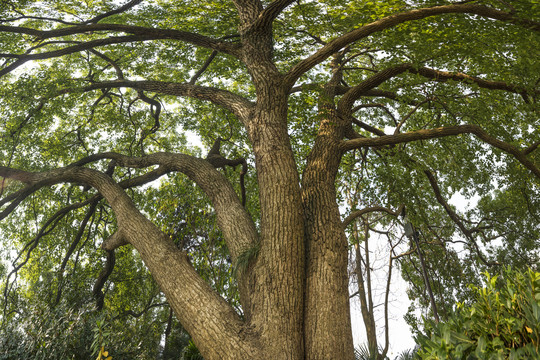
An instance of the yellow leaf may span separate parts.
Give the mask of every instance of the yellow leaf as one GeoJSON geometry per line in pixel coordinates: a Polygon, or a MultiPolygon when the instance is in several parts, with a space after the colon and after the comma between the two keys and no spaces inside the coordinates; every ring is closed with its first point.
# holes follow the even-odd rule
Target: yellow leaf
{"type": "Polygon", "coordinates": [[[103,354],[105,350],[104,351],[104,346],[102,346],[100,350],[97,358],[95,359],[97,360],[101,360],[102,358],[102,354],[103,354]]]}
{"type": "Polygon", "coordinates": [[[108,351],[103,351],[102,354],[105,358],[106,357],[108,356],[108,351]]]}
{"type": "Polygon", "coordinates": [[[527,326],[525,326],[526,330],[528,333],[532,333],[534,331],[532,329],[527,326]]]}
{"type": "Polygon", "coordinates": [[[112,360],[112,356],[110,356],[105,359],[106,360],[112,360]]]}

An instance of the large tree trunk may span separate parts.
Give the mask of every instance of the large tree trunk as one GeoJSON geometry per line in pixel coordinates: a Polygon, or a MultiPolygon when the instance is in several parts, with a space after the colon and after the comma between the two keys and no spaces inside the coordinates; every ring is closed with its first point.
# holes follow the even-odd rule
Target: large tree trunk
{"type": "Polygon", "coordinates": [[[260,250],[256,265],[254,266],[252,279],[257,282],[251,286],[253,292],[252,305],[253,323],[260,333],[262,345],[269,357],[276,356],[281,359],[303,359],[303,338],[302,334],[304,279],[304,233],[302,208],[298,175],[287,135],[286,120],[286,97],[276,91],[276,95],[271,99],[266,99],[270,105],[275,102],[274,106],[262,110],[257,114],[249,128],[250,137],[254,148],[260,192],[261,220],[260,229],[260,250]]]}
{"type": "MultiPolygon", "coordinates": [[[[256,224],[241,203],[229,181],[208,161],[181,154],[160,153],[134,158],[112,153],[94,154],[69,166],[39,173],[32,173],[0,166],[0,177],[23,182],[27,186],[10,194],[0,202],[0,219],[7,215],[25,198],[41,187],[63,182],[90,185],[99,191],[94,200],[104,197],[116,215],[118,232],[102,245],[107,251],[129,243],[135,248],[159,285],[177,317],[207,360],[228,359],[352,360],[354,356],[348,290],[348,244],[338,207],[335,181],[343,152],[364,147],[391,145],[461,134],[474,134],[481,140],[513,156],[539,178],[540,171],[529,157],[538,144],[523,149],[492,137],[476,124],[417,130],[389,136],[368,124],[361,126],[378,137],[353,136],[353,106],[357,100],[375,90],[393,100],[399,94],[376,88],[386,81],[409,72],[428,79],[470,83],[480,88],[509,91],[532,99],[530,89],[468,75],[417,67],[407,62],[380,70],[373,63],[374,74],[364,78],[363,74],[351,76],[352,81],[364,79],[349,87],[340,74],[346,62],[342,58],[347,51],[361,51],[355,44],[366,37],[405,22],[448,13],[466,13],[538,28],[532,20],[518,20],[513,14],[474,4],[455,4],[408,10],[382,18],[339,35],[329,32],[326,40],[312,36],[321,46],[308,56],[301,51],[288,58],[293,64],[279,64],[288,70],[282,74],[271,57],[274,49],[272,24],[294,0],[232,0],[237,9],[239,38],[218,32],[212,36],[175,29],[165,29],[99,21],[140,4],[140,0],[131,0],[121,8],[76,24],[62,21],[56,25],[45,25],[47,18],[36,29],[2,24],[0,31],[16,36],[8,39],[38,39],[40,46],[30,43],[26,53],[1,55],[7,60],[0,70],[0,78],[31,60],[45,60],[87,51],[107,61],[102,82],[93,72],[93,63],[87,78],[67,82],[75,88],[47,88],[47,94],[28,96],[41,102],[39,109],[52,97],[101,90],[129,87],[139,92],[139,98],[155,107],[158,101],[143,95],[145,91],[212,102],[235,115],[247,132],[254,155],[260,205],[260,223],[256,224]],[[89,163],[108,158],[127,168],[159,167],[137,178],[143,178],[175,171],[185,173],[205,192],[215,209],[217,222],[234,264],[243,254],[257,252],[238,276],[240,300],[244,313],[239,314],[196,273],[186,254],[178,249],[170,238],[138,211],[122,186],[134,178],[116,183],[109,175],[83,167],[89,163]],[[109,59],[94,48],[108,45],[136,43],[149,40],[177,41],[213,51],[210,59],[189,83],[127,79],[113,58],[125,58],[123,51],[109,59]],[[291,148],[287,113],[289,94],[313,68],[318,79],[325,61],[333,56],[332,76],[321,95],[319,105],[320,127],[301,177],[291,148]],[[244,89],[254,87],[254,100],[228,90],[194,84],[218,51],[235,58],[239,65],[234,71],[246,68],[252,80],[244,89]],[[107,74],[112,67],[116,72],[116,80],[107,74]],[[352,139],[344,142],[345,134],[352,139]]],[[[369,280],[361,302],[371,351],[377,347],[369,280]]],[[[14,140],[34,117],[32,113],[11,136],[14,140]]],[[[230,16],[229,6],[223,6],[223,16],[230,16]]],[[[5,22],[17,24],[20,14],[5,22]]],[[[362,267],[358,263],[358,276],[361,285],[362,267]]],[[[305,40],[293,38],[297,47],[305,40]]],[[[62,107],[54,105],[51,116],[62,107]]],[[[91,104],[87,98],[80,106],[91,104]]],[[[93,106],[97,108],[102,97],[93,106]]]]}
{"type": "MultiPolygon", "coordinates": [[[[306,223],[306,240],[307,246],[305,318],[306,359],[325,359],[329,358],[344,359],[353,359],[353,346],[350,317],[347,268],[348,262],[348,245],[339,214],[336,198],[334,181],[340,156],[332,139],[326,136],[317,140],[313,151],[308,160],[308,165],[303,177],[303,194],[306,223]]],[[[320,131],[333,126],[330,121],[324,121],[320,131]]]]}
{"type": "Polygon", "coordinates": [[[338,147],[344,135],[344,124],[337,114],[333,101],[335,94],[335,85],[339,83],[341,76],[338,63],[340,59],[336,56],[334,64],[335,73],[325,90],[319,102],[320,127],[314,146],[307,160],[307,165],[302,178],[302,189],[306,226],[306,270],[305,323],[306,359],[325,359],[330,358],[353,359],[353,345],[350,316],[347,267],[348,263],[348,245],[336,200],[335,181],[342,155],[338,147]]]}

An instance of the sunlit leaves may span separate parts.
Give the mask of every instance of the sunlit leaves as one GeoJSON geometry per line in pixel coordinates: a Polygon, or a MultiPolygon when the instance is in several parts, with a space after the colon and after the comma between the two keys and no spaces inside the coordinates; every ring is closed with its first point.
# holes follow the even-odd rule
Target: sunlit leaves
{"type": "Polygon", "coordinates": [[[540,317],[540,273],[529,270],[522,272],[513,271],[509,268],[501,272],[502,278],[487,276],[484,287],[472,287],[474,294],[474,300],[470,303],[458,303],[456,311],[446,323],[437,324],[427,321],[426,335],[419,336],[421,346],[419,353],[421,359],[452,358],[464,358],[470,356],[477,358],[507,358],[511,359],[528,358],[534,358],[538,356],[538,340],[540,317]]]}
{"type": "MultiPolygon", "coordinates": [[[[247,210],[259,225],[258,192],[252,149],[243,123],[228,111],[202,101],[123,88],[91,90],[87,87],[120,79],[164,81],[217,87],[241,95],[255,104],[259,99],[247,69],[238,58],[177,40],[164,39],[102,46],[46,61],[35,61],[0,79],[0,165],[38,171],[66,165],[93,153],[111,151],[134,156],[163,151],[191,153],[203,157],[217,138],[224,139],[221,150],[227,158],[245,158],[250,167],[246,178],[248,199],[247,210]],[[186,146],[190,132],[200,136],[204,150],[186,146]],[[148,97],[162,106],[157,130],[154,105],[148,105],[148,97]]],[[[464,124],[478,125],[491,136],[523,150],[534,144],[540,136],[537,110],[538,34],[524,26],[466,14],[449,14],[406,22],[373,34],[342,49],[342,64],[332,69],[330,57],[301,76],[288,98],[287,129],[300,175],[319,131],[321,99],[336,105],[344,92],[382,71],[407,62],[413,67],[377,86],[378,93],[358,98],[353,116],[358,120],[346,135],[368,137],[464,124]],[[515,85],[519,91],[488,90],[471,81],[426,78],[416,71],[424,67],[515,85]],[[342,75],[334,99],[324,95],[324,87],[335,73],[342,75]]],[[[518,161],[470,135],[366,149],[344,154],[336,182],[337,200],[344,214],[375,204],[393,209],[405,204],[409,218],[419,231],[437,299],[443,313],[456,298],[463,300],[471,295],[462,285],[476,280],[484,266],[480,260],[481,253],[490,260],[522,267],[538,261],[538,183],[518,161]],[[449,201],[458,193],[478,208],[461,210],[449,201]],[[471,231],[468,235],[449,215],[449,208],[471,231]],[[425,175],[430,171],[438,183],[438,195],[425,175]]],[[[13,286],[4,315],[11,320],[26,316],[37,307],[41,319],[46,309],[72,304],[82,308],[92,302],[92,282],[102,269],[105,256],[98,246],[117,229],[113,213],[106,203],[99,203],[88,227],[80,228],[88,206],[69,212],[50,233],[32,241],[56,210],[75,202],[88,200],[95,193],[78,186],[60,186],[35,192],[3,224],[5,272],[29,259],[25,266],[5,284],[13,286]],[[84,235],[62,270],[59,265],[79,230],[84,235]],[[60,287],[66,303],[54,301],[60,287]]],[[[187,178],[173,174],[139,189],[126,190],[136,205],[188,255],[199,274],[241,312],[228,252],[208,199],[187,178]]],[[[302,1],[292,2],[273,24],[273,61],[282,74],[332,40],[379,19],[418,8],[456,3],[452,1],[426,0],[302,1]]],[[[149,346],[160,342],[169,315],[162,296],[138,256],[127,246],[116,251],[117,266],[104,289],[110,326],[118,330],[117,348],[105,349],[116,356],[124,345],[127,358],[138,350],[128,339],[137,339],[149,346]]],[[[120,14],[115,14],[98,22],[178,30],[240,45],[243,30],[232,1],[145,1],[120,14]]],[[[30,27],[41,30],[63,29],[119,7],[119,1],[80,0],[58,1],[0,1],[1,25],[30,27]]],[[[1,31],[0,52],[6,66],[22,55],[43,53],[126,34],[118,31],[88,31],[47,40],[1,31]]],[[[426,309],[418,258],[413,254],[402,259],[401,268],[413,287],[408,294],[426,309]]],[[[538,4],[522,0],[511,2],[475,1],[529,20],[538,18],[538,4]]],[[[147,169],[116,168],[111,177],[118,182],[143,174],[147,169]]],[[[222,170],[240,195],[239,168],[222,170]]],[[[105,171],[110,164],[103,161],[86,166],[105,171]]],[[[539,149],[529,151],[530,160],[539,163],[539,149]]],[[[4,194],[9,195],[21,188],[9,185],[4,194]]],[[[390,221],[381,218],[375,226],[388,226],[390,221]]],[[[64,329],[62,320],[48,329],[64,329]]],[[[389,230],[399,237],[397,225],[389,230]]]]}

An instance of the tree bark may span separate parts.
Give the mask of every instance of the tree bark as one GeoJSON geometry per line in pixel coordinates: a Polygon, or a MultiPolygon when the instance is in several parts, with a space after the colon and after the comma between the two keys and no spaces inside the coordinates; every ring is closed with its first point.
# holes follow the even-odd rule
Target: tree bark
{"type": "Polygon", "coordinates": [[[333,62],[334,74],[324,91],[319,104],[320,125],[314,146],[307,159],[306,168],[302,177],[302,193],[304,208],[306,244],[306,285],[304,327],[307,359],[325,359],[329,357],[344,359],[353,359],[354,352],[351,327],[348,285],[348,242],[341,222],[339,210],[336,200],[335,181],[341,158],[340,143],[345,131],[345,123],[337,115],[334,102],[336,84],[341,80],[340,56],[336,55],[333,62]]]}
{"type": "MultiPolygon", "coordinates": [[[[42,173],[32,173],[0,167],[0,175],[29,185],[1,200],[0,220],[14,210],[21,201],[41,187],[62,182],[80,183],[94,187],[108,203],[116,215],[119,231],[102,245],[106,250],[130,243],[138,252],[165,295],[176,316],[206,359],[268,359],[313,360],[354,358],[348,287],[348,243],[344,227],[355,218],[368,211],[392,211],[379,206],[354,212],[342,223],[337,202],[336,179],[342,155],[346,151],[363,147],[383,146],[461,134],[473,134],[483,141],[512,155],[540,179],[540,170],[530,155],[538,143],[522,149],[492,137],[476,125],[451,126],[372,138],[354,138],[343,142],[347,129],[351,129],[352,107],[361,96],[383,96],[394,99],[398,93],[375,88],[398,74],[412,72],[437,81],[471,82],[482,88],[523,93],[524,89],[501,82],[489,81],[459,73],[452,73],[425,68],[414,69],[411,64],[402,64],[380,71],[351,88],[342,84],[342,55],[350,45],[368,36],[406,22],[444,14],[471,14],[527,26],[536,31],[540,29],[539,23],[515,18],[513,14],[474,4],[460,3],[410,10],[384,17],[338,36],[292,66],[287,73],[281,73],[272,57],[274,49],[272,23],[293,0],[274,0],[267,7],[259,0],[233,0],[238,13],[240,42],[234,42],[180,30],[100,23],[103,18],[128,10],[142,1],[132,0],[124,6],[81,23],[43,30],[14,26],[0,25],[0,31],[34,37],[38,40],[65,41],[64,45],[49,51],[35,52],[36,48],[29,48],[27,53],[2,55],[15,60],[0,70],[0,78],[31,60],[58,58],[104,46],[163,39],[183,42],[234,57],[247,69],[255,90],[256,102],[224,89],[195,85],[199,72],[187,84],[150,80],[127,80],[117,68],[117,80],[97,81],[78,89],[59,89],[51,96],[123,87],[210,102],[232,113],[246,129],[254,155],[259,192],[261,220],[257,226],[243,207],[230,184],[208,161],[184,155],[159,153],[139,158],[130,158],[116,154],[100,154],[71,166],[42,173]],[[156,165],[161,167],[148,173],[145,179],[173,171],[183,172],[202,188],[213,204],[218,222],[234,262],[247,251],[257,247],[258,251],[238,278],[243,318],[200,277],[191,265],[187,256],[174,245],[170,238],[139,212],[120,184],[115,183],[110,176],[81,166],[100,159],[114,159],[120,166],[141,168],[156,165]],[[321,96],[319,106],[319,129],[301,178],[290,143],[288,120],[288,97],[299,78],[331,57],[333,73],[321,96]],[[90,37],[86,42],[73,42],[65,39],[80,34],[90,37]],[[106,31],[107,36],[89,36],[106,31]],[[337,94],[343,96],[336,106],[337,94]]],[[[371,351],[377,351],[377,343],[370,284],[369,253],[366,226],[366,262],[367,288],[360,288],[362,309],[371,351]]],[[[356,246],[358,281],[363,287],[363,278],[360,249],[356,246]]],[[[366,124],[366,128],[379,136],[385,133],[366,124]]]]}

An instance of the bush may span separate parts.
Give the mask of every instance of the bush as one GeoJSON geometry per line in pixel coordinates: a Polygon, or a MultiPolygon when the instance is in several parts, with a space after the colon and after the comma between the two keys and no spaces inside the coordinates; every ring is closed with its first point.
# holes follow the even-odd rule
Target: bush
{"type": "Polygon", "coordinates": [[[425,322],[426,335],[416,338],[421,347],[417,355],[422,359],[540,359],[540,273],[529,270],[524,273],[515,272],[508,268],[500,278],[496,276],[492,277],[486,274],[487,279],[485,288],[471,287],[475,294],[475,302],[469,305],[458,303],[456,312],[447,322],[436,324],[429,321],[425,322]]]}

